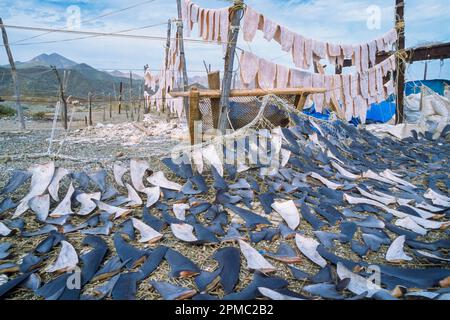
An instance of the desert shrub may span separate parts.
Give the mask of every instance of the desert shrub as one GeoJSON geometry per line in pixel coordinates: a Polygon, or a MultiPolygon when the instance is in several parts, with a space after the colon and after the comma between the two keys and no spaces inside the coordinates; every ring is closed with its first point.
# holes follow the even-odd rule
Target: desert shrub
{"type": "Polygon", "coordinates": [[[12,108],[7,106],[1,105],[0,106],[0,118],[5,117],[10,117],[15,116],[16,112],[15,109],[12,108]]]}
{"type": "Polygon", "coordinates": [[[36,112],[32,114],[32,119],[35,120],[44,120],[46,116],[46,113],[41,111],[40,112],[36,112]]]}

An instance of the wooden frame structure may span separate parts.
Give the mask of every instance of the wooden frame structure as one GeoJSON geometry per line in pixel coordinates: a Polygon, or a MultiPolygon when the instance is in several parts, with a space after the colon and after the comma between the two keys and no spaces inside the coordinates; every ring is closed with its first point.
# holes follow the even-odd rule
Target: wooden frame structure
{"type": "MultiPolygon", "coordinates": [[[[195,144],[194,130],[195,132],[195,121],[202,121],[202,115],[200,111],[200,100],[203,98],[207,98],[211,99],[212,111],[212,115],[214,123],[214,128],[218,129],[219,125],[218,120],[219,118],[220,108],[217,107],[217,103],[223,92],[219,89],[199,90],[195,87],[193,87],[187,92],[170,92],[169,94],[174,98],[188,98],[189,102],[189,107],[188,124],[191,144],[195,144]]],[[[327,92],[325,88],[285,88],[281,89],[273,89],[269,90],[259,89],[247,89],[231,90],[229,94],[230,98],[241,97],[259,97],[271,94],[282,96],[295,96],[295,104],[298,111],[302,111],[310,94],[318,94],[327,92]]]]}

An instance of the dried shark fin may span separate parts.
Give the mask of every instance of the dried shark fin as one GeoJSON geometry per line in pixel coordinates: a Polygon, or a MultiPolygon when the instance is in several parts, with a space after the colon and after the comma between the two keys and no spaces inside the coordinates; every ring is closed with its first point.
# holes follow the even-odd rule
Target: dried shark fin
{"type": "Polygon", "coordinates": [[[169,276],[172,278],[180,278],[178,277],[184,278],[191,277],[197,275],[201,272],[200,268],[193,262],[189,259],[180,253],[172,249],[168,249],[165,255],[165,258],[169,265],[171,269],[169,276]]]}

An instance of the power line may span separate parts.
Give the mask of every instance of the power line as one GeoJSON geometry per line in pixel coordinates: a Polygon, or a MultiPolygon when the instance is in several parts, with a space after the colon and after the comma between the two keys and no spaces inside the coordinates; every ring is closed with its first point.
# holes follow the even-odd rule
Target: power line
{"type": "MultiPolygon", "coordinates": [[[[81,31],[79,30],[53,29],[51,28],[35,27],[14,25],[3,25],[6,27],[12,29],[24,30],[33,31],[47,31],[60,33],[77,34],[94,36],[103,37],[113,37],[126,38],[140,40],[146,40],[167,41],[167,37],[159,36],[138,35],[108,32],[81,31]]],[[[192,39],[187,38],[183,40],[186,42],[202,44],[228,44],[228,42],[218,41],[214,40],[192,39]]],[[[14,46],[27,45],[35,45],[39,43],[37,42],[33,43],[18,43],[14,46]]],[[[57,42],[61,42],[62,40],[54,41],[57,42]]],[[[171,40],[176,40],[176,38],[172,38],[171,40]]]]}
{"type": "MultiPolygon", "coordinates": [[[[133,5],[103,14],[89,19],[80,21],[80,23],[86,23],[106,17],[112,15],[126,11],[130,9],[132,9],[145,4],[151,3],[157,1],[155,0],[149,0],[147,1],[141,2],[133,5]]],[[[31,37],[18,40],[10,44],[10,45],[14,45],[22,42],[40,37],[51,33],[55,31],[53,31],[49,30],[44,33],[31,37]]]]}

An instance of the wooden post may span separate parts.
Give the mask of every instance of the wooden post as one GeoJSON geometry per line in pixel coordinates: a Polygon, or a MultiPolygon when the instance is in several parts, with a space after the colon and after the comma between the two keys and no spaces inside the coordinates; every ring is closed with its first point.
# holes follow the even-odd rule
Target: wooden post
{"type": "MultiPolygon", "coordinates": [[[[396,59],[397,66],[396,79],[397,86],[396,117],[396,124],[404,123],[404,93],[405,77],[406,65],[404,60],[397,56],[396,59]]],[[[396,8],[395,19],[396,27],[398,35],[397,52],[402,52],[405,48],[405,27],[404,12],[405,0],[396,0],[396,8]]]]}
{"type": "MultiPolygon", "coordinates": [[[[217,129],[219,124],[220,106],[220,99],[215,98],[211,98],[210,100],[211,102],[211,106],[213,122],[213,126],[216,130],[217,129]]],[[[217,71],[216,72],[208,73],[208,83],[209,89],[214,90],[218,89],[219,91],[220,89],[220,73],[221,72],[217,71]]]]}
{"type": "Polygon", "coordinates": [[[109,116],[111,120],[112,117],[112,98],[110,93],[109,95],[109,116]]]}
{"type": "Polygon", "coordinates": [[[20,100],[20,83],[17,74],[16,68],[10,47],[9,46],[8,38],[5,27],[4,27],[2,19],[0,17],[0,27],[2,32],[2,36],[5,49],[8,56],[9,63],[11,68],[11,72],[14,88],[16,99],[16,104],[17,114],[20,122],[20,126],[21,130],[25,130],[25,124],[24,115],[20,100]]]}
{"type": "Polygon", "coordinates": [[[51,68],[54,72],[56,76],[57,81],[58,81],[60,97],[62,104],[63,104],[62,113],[63,126],[66,131],[68,128],[68,116],[67,103],[64,92],[64,88],[63,83],[61,80],[61,78],[57,69],[56,66],[51,66],[51,68]]]}
{"type": "MultiPolygon", "coordinates": [[[[166,72],[168,68],[169,56],[171,33],[171,21],[169,18],[168,22],[167,31],[167,35],[165,55],[165,70],[166,72]]],[[[164,81],[164,85],[162,95],[162,112],[165,113],[166,109],[166,93],[167,89],[166,78],[165,76],[163,80],[164,81]]]]}
{"type": "Polygon", "coordinates": [[[244,0],[235,0],[233,6],[230,11],[231,17],[231,22],[230,27],[228,31],[228,41],[226,53],[225,58],[224,75],[222,87],[222,93],[220,103],[220,107],[219,124],[218,128],[223,134],[228,127],[227,116],[229,105],[229,97],[233,76],[233,71],[236,46],[238,40],[239,32],[240,21],[243,16],[244,12],[244,0]]]}
{"type": "Polygon", "coordinates": [[[122,98],[123,88],[123,84],[121,81],[119,85],[119,89],[118,106],[118,114],[121,114],[122,98]]]}
{"type": "Polygon", "coordinates": [[[201,113],[199,108],[200,96],[198,89],[194,87],[190,89],[189,99],[189,111],[188,122],[189,130],[191,145],[195,145],[195,122],[201,120],[201,113]]]}
{"type": "Polygon", "coordinates": [[[133,85],[132,72],[130,71],[130,75],[129,82],[130,80],[129,97],[129,107],[131,107],[131,118],[133,122],[134,120],[134,110],[133,93],[133,85]]]}
{"type": "Polygon", "coordinates": [[[88,94],[88,100],[89,116],[89,126],[93,126],[92,115],[92,94],[90,91],[88,94]]]}
{"type": "MultiPolygon", "coordinates": [[[[180,61],[182,69],[183,85],[183,91],[187,91],[188,85],[187,65],[186,62],[184,45],[183,28],[182,15],[181,4],[181,0],[177,0],[178,17],[177,26],[177,39],[179,47],[180,53],[180,61]]],[[[185,114],[188,119],[189,109],[189,104],[187,98],[183,98],[183,102],[185,114]]]]}

